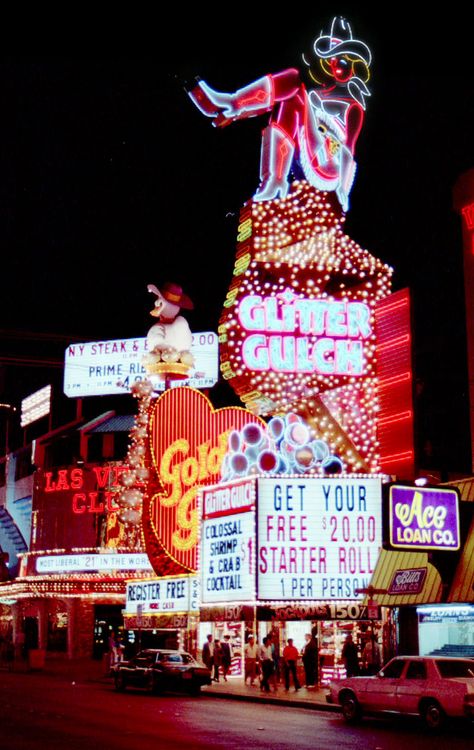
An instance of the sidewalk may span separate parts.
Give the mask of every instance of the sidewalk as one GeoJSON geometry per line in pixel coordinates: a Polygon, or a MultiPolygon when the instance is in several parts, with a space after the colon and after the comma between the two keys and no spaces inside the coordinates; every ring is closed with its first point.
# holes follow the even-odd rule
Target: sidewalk
{"type": "Polygon", "coordinates": [[[327,690],[323,688],[300,688],[297,692],[292,685],[287,692],[283,684],[279,684],[276,692],[265,693],[260,690],[260,686],[258,682],[252,687],[248,684],[244,684],[242,677],[229,677],[227,683],[221,680],[217,683],[213,682],[211,686],[202,687],[202,695],[252,702],[290,706],[316,710],[339,711],[339,707],[326,703],[327,690]]]}

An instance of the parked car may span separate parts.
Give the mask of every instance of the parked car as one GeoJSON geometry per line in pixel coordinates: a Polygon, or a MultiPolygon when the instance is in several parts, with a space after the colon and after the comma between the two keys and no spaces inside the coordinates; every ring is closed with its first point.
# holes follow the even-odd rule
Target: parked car
{"type": "Polygon", "coordinates": [[[332,681],[329,686],[328,703],[340,704],[346,722],[355,722],[361,718],[364,713],[371,714],[388,712],[421,716],[429,728],[433,730],[440,729],[447,717],[463,717],[474,718],[474,659],[439,657],[400,656],[392,659],[375,676],[355,677],[332,681]]]}
{"type": "Polygon", "coordinates": [[[175,650],[163,649],[147,649],[139,652],[136,656],[129,660],[120,662],[114,666],[114,677],[115,687],[118,691],[122,691],[129,687],[140,687],[155,692],[170,690],[184,691],[193,694],[198,694],[202,686],[211,684],[211,671],[201,663],[197,661],[188,653],[175,650]]]}

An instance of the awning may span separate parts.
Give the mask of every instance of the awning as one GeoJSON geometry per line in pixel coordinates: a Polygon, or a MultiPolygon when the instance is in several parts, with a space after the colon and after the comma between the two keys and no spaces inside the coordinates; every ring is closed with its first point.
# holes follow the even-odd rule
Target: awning
{"type": "Polygon", "coordinates": [[[423,552],[408,552],[381,550],[371,581],[371,586],[375,589],[388,591],[396,573],[400,571],[412,571],[422,568],[426,568],[426,577],[420,593],[403,594],[376,593],[373,598],[379,605],[395,607],[403,605],[411,605],[433,603],[438,603],[442,597],[442,583],[440,575],[435,567],[428,562],[428,554],[423,552]]]}
{"type": "Polygon", "coordinates": [[[89,430],[89,434],[96,433],[107,433],[124,432],[129,433],[135,424],[135,419],[134,415],[116,415],[107,419],[89,430]]]}
{"type": "Polygon", "coordinates": [[[474,477],[470,477],[465,479],[452,481],[451,482],[443,483],[442,487],[450,487],[448,486],[456,487],[460,493],[460,497],[461,501],[470,502],[474,502],[474,477]]]}

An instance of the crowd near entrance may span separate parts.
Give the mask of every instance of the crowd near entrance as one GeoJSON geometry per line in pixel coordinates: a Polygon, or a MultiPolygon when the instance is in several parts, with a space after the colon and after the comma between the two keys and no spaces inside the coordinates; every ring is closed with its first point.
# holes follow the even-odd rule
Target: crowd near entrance
{"type": "Polygon", "coordinates": [[[198,656],[212,668],[215,681],[230,677],[241,677],[249,684],[257,684],[263,680],[265,690],[269,681],[275,684],[314,687],[325,685],[333,678],[341,678],[349,674],[372,674],[379,670],[384,660],[389,657],[389,644],[384,641],[384,636],[388,631],[388,624],[380,620],[356,620],[335,621],[331,620],[287,621],[229,621],[216,619],[210,622],[200,622],[198,656]],[[226,654],[229,647],[230,657],[226,654]]]}

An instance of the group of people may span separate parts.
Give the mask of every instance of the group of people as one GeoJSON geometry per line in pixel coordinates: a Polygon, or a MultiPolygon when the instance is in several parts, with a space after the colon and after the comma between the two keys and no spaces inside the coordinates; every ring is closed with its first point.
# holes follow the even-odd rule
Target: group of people
{"type": "Polygon", "coordinates": [[[342,649],[341,655],[346,669],[347,677],[358,676],[362,670],[366,674],[375,674],[381,669],[381,650],[374,633],[372,633],[366,643],[359,658],[359,650],[350,633],[347,635],[342,649]]]}
{"type": "Polygon", "coordinates": [[[220,678],[220,668],[222,668],[223,679],[227,682],[227,676],[230,670],[232,658],[232,649],[229,634],[225,635],[222,642],[218,639],[213,639],[212,634],[209,634],[206,641],[203,646],[202,653],[202,660],[211,672],[213,681],[219,682],[220,678]]]}
{"type": "MultiPolygon", "coordinates": [[[[259,675],[261,691],[270,692],[271,686],[276,691],[282,665],[286,691],[290,689],[290,677],[296,691],[300,689],[297,667],[300,654],[294,644],[293,639],[289,638],[280,658],[278,640],[270,634],[263,638],[262,643],[259,647],[254,636],[250,635],[244,651],[245,659],[245,683],[249,680],[251,686],[255,685],[256,680],[259,675]]],[[[306,644],[301,653],[305,673],[306,687],[314,687],[318,682],[318,645],[314,634],[306,634],[306,644]]]]}
{"type": "MultiPolygon", "coordinates": [[[[315,629],[305,636],[306,643],[300,653],[290,637],[280,655],[279,636],[273,632],[263,638],[260,646],[254,635],[250,634],[244,648],[245,683],[254,686],[259,678],[261,690],[267,692],[276,691],[281,676],[284,680],[285,689],[289,690],[291,681],[296,692],[301,686],[298,674],[298,661],[301,656],[305,677],[305,686],[309,688],[317,686],[319,681],[319,650],[315,629]]],[[[381,652],[375,634],[371,634],[360,654],[351,634],[345,640],[341,655],[348,677],[363,673],[374,674],[381,668],[381,652]]],[[[230,670],[232,655],[232,649],[229,635],[225,635],[223,642],[209,634],[202,650],[202,660],[211,671],[213,680],[219,682],[221,673],[225,682],[230,670]]]]}

